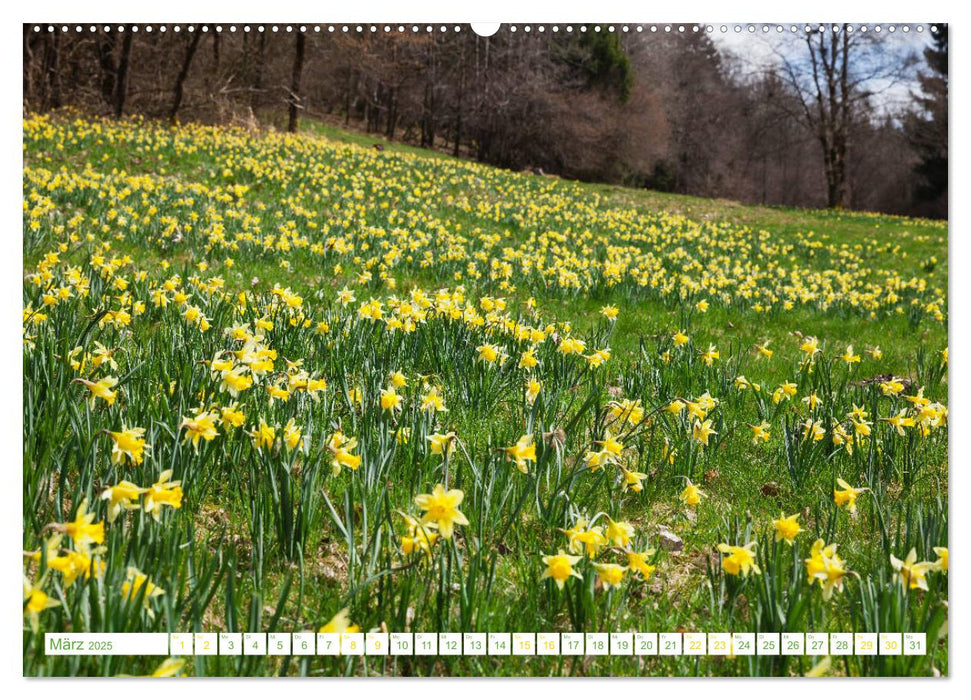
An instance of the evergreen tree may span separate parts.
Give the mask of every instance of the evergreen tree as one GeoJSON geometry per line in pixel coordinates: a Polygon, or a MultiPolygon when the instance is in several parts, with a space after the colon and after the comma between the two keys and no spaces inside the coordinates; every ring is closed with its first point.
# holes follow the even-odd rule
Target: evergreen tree
{"type": "Polygon", "coordinates": [[[565,37],[554,43],[556,60],[568,69],[579,89],[597,88],[616,95],[621,103],[625,103],[629,98],[634,82],[634,74],[630,59],[615,32],[608,32],[606,27],[600,27],[600,32],[591,28],[586,32],[569,37],[565,37]]]}
{"type": "Polygon", "coordinates": [[[919,72],[920,95],[914,95],[918,108],[909,115],[905,123],[905,129],[909,140],[918,155],[918,163],[913,167],[918,179],[914,189],[915,204],[930,206],[930,210],[937,215],[947,216],[948,168],[948,29],[946,24],[939,24],[933,35],[932,44],[923,51],[928,70],[919,72]]]}

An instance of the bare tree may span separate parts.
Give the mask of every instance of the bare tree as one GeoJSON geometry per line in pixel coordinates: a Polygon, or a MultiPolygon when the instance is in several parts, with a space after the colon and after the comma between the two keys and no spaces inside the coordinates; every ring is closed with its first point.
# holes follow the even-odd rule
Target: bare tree
{"type": "Polygon", "coordinates": [[[266,32],[259,32],[258,34],[255,70],[250,101],[250,109],[255,116],[258,105],[264,89],[264,84],[266,69],[266,32]]]}
{"type": "Polygon", "coordinates": [[[298,129],[298,113],[300,97],[300,86],[305,56],[305,47],[306,37],[304,32],[297,30],[294,59],[291,79],[289,101],[288,132],[295,133],[298,129]]]}
{"type": "Polygon", "coordinates": [[[47,102],[48,108],[55,109],[61,107],[61,62],[60,58],[61,52],[61,39],[59,34],[55,32],[48,37],[45,54],[45,75],[47,90],[47,102]]]}
{"type": "Polygon", "coordinates": [[[24,23],[23,28],[23,93],[25,105],[33,92],[33,78],[34,72],[33,61],[34,57],[32,45],[32,33],[30,25],[24,23]]]}
{"type": "MultiPolygon", "coordinates": [[[[812,68],[813,85],[815,89],[815,129],[822,149],[827,186],[827,205],[832,208],[844,208],[847,196],[846,183],[847,178],[846,155],[851,113],[849,70],[851,38],[844,24],[842,32],[820,32],[815,37],[807,34],[806,41],[812,68]]],[[[808,104],[803,101],[809,120],[813,120],[813,113],[808,104]]]]}
{"type": "Polygon", "coordinates": [[[188,76],[192,61],[201,40],[201,32],[197,29],[192,34],[183,59],[180,71],[176,79],[173,91],[173,99],[169,114],[170,121],[175,121],[183,98],[184,88],[184,84],[188,76]]]}
{"type": "Polygon", "coordinates": [[[101,91],[102,97],[107,105],[114,104],[115,84],[117,73],[117,68],[114,57],[117,36],[116,32],[107,32],[99,31],[97,39],[98,56],[101,75],[101,91]]]}
{"type": "Polygon", "coordinates": [[[134,35],[130,26],[123,36],[121,54],[118,63],[116,74],[114,102],[114,114],[116,118],[122,118],[128,91],[128,81],[133,39],[134,35]]]}
{"type": "Polygon", "coordinates": [[[805,50],[801,57],[790,53],[784,48],[777,52],[782,61],[784,72],[799,101],[801,121],[814,133],[822,151],[828,207],[841,208],[848,205],[848,167],[851,127],[860,113],[868,109],[870,98],[877,92],[885,92],[898,84],[912,64],[912,57],[903,60],[882,50],[874,50],[874,35],[855,32],[847,23],[807,33],[802,40],[805,50]]]}

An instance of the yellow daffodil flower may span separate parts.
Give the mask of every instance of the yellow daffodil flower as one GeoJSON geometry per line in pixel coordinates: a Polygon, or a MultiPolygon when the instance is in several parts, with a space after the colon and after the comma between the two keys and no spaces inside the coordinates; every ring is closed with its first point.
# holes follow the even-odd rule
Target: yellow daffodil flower
{"type": "Polygon", "coordinates": [[[446,539],[451,539],[455,525],[468,525],[469,523],[466,517],[458,508],[464,498],[463,491],[456,489],[446,491],[444,485],[438,483],[429,494],[420,494],[414,497],[415,504],[424,512],[421,520],[422,524],[435,523],[440,534],[446,539]]]}
{"type": "Polygon", "coordinates": [[[558,589],[562,590],[567,580],[572,577],[582,579],[582,575],[573,568],[583,557],[577,556],[572,556],[565,553],[560,549],[556,555],[546,555],[541,558],[546,567],[540,579],[552,578],[558,589]]]}

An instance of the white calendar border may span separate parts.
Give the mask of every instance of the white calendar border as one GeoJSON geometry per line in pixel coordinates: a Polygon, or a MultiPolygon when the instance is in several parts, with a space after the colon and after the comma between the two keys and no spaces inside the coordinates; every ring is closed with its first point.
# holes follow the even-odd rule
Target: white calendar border
{"type": "MultiPolygon", "coordinates": [[[[57,0],[46,0],[43,4],[13,6],[11,13],[19,11],[18,21],[104,21],[107,17],[130,22],[205,22],[218,15],[241,22],[308,18],[334,22],[385,21],[472,21],[541,22],[632,21],[672,22],[702,18],[748,20],[781,18],[778,3],[764,0],[727,6],[715,0],[696,0],[689,11],[681,4],[644,4],[627,0],[598,0],[593,8],[581,3],[536,7],[518,0],[494,0],[482,5],[457,4],[443,0],[404,3],[387,0],[319,6],[277,0],[271,9],[260,5],[218,6],[195,0],[169,0],[162,4],[104,1],[95,5],[57,0]]],[[[816,0],[811,5],[791,7],[783,13],[833,21],[883,21],[908,22],[931,19],[951,20],[956,11],[942,4],[889,1],[856,3],[851,11],[845,0],[816,0]]],[[[17,605],[6,605],[2,653],[5,675],[25,698],[34,694],[42,681],[22,677],[22,617],[17,605]]],[[[971,347],[971,302],[971,280],[952,276],[951,313],[950,343],[957,348],[971,347]]],[[[21,145],[7,138],[2,193],[17,193],[16,209],[8,197],[6,230],[20,226],[21,145]]],[[[7,96],[20,93],[20,41],[14,39],[15,21],[8,18],[2,76],[7,96]]],[[[430,692],[441,692],[443,682],[467,693],[466,679],[414,679],[394,685],[396,700],[427,700],[430,692]]],[[[890,699],[901,692],[925,691],[910,681],[902,686],[895,679],[831,680],[826,689],[841,692],[843,682],[890,699]]],[[[14,469],[17,487],[0,490],[7,534],[22,531],[22,466],[14,469]]],[[[3,295],[8,307],[3,317],[9,319],[19,303],[22,272],[22,249],[3,257],[8,272],[0,276],[9,290],[3,295]]],[[[953,416],[967,415],[968,362],[957,362],[950,369],[953,416]]],[[[641,679],[584,679],[584,694],[645,692],[641,679]]],[[[688,685],[681,679],[650,678],[651,692],[703,693],[707,698],[721,679],[705,679],[701,685],[688,685]]],[[[949,659],[963,658],[966,646],[957,630],[965,630],[966,606],[959,605],[949,610],[949,659]]],[[[0,407],[0,428],[11,445],[22,441],[21,407],[14,400],[0,407]]],[[[188,697],[214,695],[224,683],[240,689],[250,678],[227,678],[180,684],[179,693],[188,697]]],[[[785,686],[786,700],[818,700],[819,688],[814,682],[789,679],[785,686]]],[[[139,700],[171,700],[172,688],[168,683],[138,682],[139,700]]],[[[951,82],[951,103],[966,114],[971,113],[962,81],[970,66],[959,66],[957,86],[951,82]]],[[[86,694],[117,693],[124,679],[84,679],[86,694]]],[[[503,680],[502,692],[517,695],[537,692],[536,678],[503,680]]],[[[971,262],[971,240],[956,235],[951,238],[954,263],[971,262]]],[[[954,128],[949,149],[959,154],[958,162],[971,161],[967,138],[954,128]]],[[[6,110],[5,134],[19,133],[22,114],[12,98],[6,110]]],[[[765,679],[728,679],[739,693],[766,691],[765,679]]],[[[11,335],[1,347],[8,366],[17,366],[20,350],[19,335],[14,347],[11,335]]],[[[964,222],[970,204],[955,196],[951,203],[950,222],[964,222]]],[[[952,540],[967,532],[967,516],[956,508],[951,518],[952,540]]],[[[958,683],[934,683],[934,699],[957,697],[958,683]]],[[[967,448],[958,440],[951,442],[951,464],[964,464],[967,448]]],[[[951,469],[949,494],[965,491],[967,477],[951,469]]],[[[20,586],[20,575],[10,564],[7,576],[8,602],[20,586]]],[[[21,542],[7,544],[7,563],[13,561],[21,542]]],[[[963,191],[964,176],[956,177],[952,192],[963,191]]],[[[971,52],[964,48],[955,62],[961,64],[971,52]]],[[[63,693],[71,679],[57,679],[63,693]]]]}

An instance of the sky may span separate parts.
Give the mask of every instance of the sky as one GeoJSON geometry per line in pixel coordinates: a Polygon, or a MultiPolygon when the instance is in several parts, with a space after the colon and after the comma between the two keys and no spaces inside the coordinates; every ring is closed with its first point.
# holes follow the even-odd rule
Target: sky
{"type": "MultiPolygon", "coordinates": [[[[712,40],[720,50],[733,56],[740,71],[756,74],[768,67],[782,66],[784,56],[798,61],[807,54],[805,45],[794,38],[803,36],[804,23],[780,23],[786,30],[780,33],[775,28],[780,25],[709,23],[715,29],[711,34],[712,40]],[[788,30],[795,25],[801,29],[795,35],[788,30]],[[770,27],[768,32],[762,31],[765,26],[770,27]],[[755,31],[748,31],[753,26],[755,31]]],[[[909,56],[916,57],[916,64],[908,73],[909,80],[892,80],[884,78],[871,81],[868,88],[874,92],[873,102],[881,111],[896,112],[910,104],[912,92],[917,91],[916,72],[925,66],[921,52],[931,41],[931,24],[893,25],[896,31],[888,32],[889,25],[882,26],[879,33],[874,32],[876,24],[867,26],[868,34],[875,37],[868,60],[887,60],[901,63],[909,56]],[[905,25],[910,31],[902,31],[905,25]]],[[[860,31],[861,25],[854,25],[856,31],[860,31]]]]}

